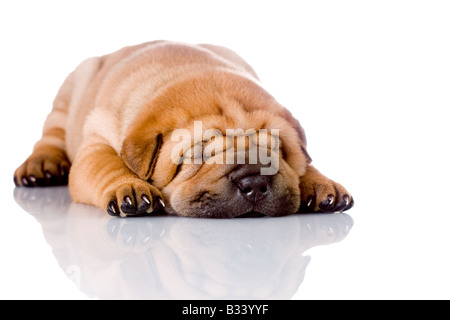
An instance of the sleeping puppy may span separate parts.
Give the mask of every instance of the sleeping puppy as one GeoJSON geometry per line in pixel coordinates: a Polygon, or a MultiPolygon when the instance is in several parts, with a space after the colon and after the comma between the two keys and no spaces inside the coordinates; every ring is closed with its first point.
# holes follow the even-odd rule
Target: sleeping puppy
{"type": "Polygon", "coordinates": [[[58,92],[51,112],[45,122],[42,138],[36,143],[32,155],[14,172],[15,185],[27,187],[61,185],[68,183],[70,193],[74,201],[100,207],[112,215],[122,217],[153,214],[164,210],[169,214],[192,217],[224,218],[259,215],[280,216],[302,212],[342,212],[353,207],[353,198],[344,187],[326,177],[313,167],[307,151],[304,131],[297,120],[269,94],[263,89],[254,70],[238,55],[226,48],[210,45],[192,45],[159,41],[124,48],[106,56],[88,59],[69,75],[58,92]]]}

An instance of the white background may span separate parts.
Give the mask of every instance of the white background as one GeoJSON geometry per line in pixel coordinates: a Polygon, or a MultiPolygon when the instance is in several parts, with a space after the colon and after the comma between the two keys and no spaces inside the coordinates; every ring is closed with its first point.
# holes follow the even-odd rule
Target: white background
{"type": "Polygon", "coordinates": [[[355,197],[356,205],[349,213],[354,221],[353,229],[344,241],[334,245],[314,248],[307,252],[312,258],[301,286],[293,299],[344,298],[381,299],[450,298],[450,257],[448,246],[450,242],[449,164],[450,54],[450,5],[448,1],[260,1],[133,1],[42,1],[1,1],[0,6],[0,83],[2,163],[0,177],[3,203],[0,213],[1,233],[0,298],[84,298],[58,267],[36,221],[16,204],[13,198],[12,172],[29,154],[35,141],[39,138],[43,122],[51,107],[52,101],[65,76],[87,57],[109,53],[124,46],[159,39],[218,44],[232,48],[251,64],[259,75],[265,88],[299,118],[307,134],[309,152],[319,170],[345,185],[355,197]]]}

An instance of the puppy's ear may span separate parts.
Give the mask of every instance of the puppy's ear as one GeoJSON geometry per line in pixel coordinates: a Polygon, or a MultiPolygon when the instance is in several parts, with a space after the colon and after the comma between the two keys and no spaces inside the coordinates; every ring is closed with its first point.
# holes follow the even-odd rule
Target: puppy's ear
{"type": "Polygon", "coordinates": [[[306,146],[305,148],[302,144],[301,147],[301,149],[306,158],[307,162],[310,164],[312,163],[312,159],[306,149],[306,146]]]}
{"type": "Polygon", "coordinates": [[[150,130],[139,131],[135,130],[134,132],[131,132],[123,142],[121,154],[124,161],[127,166],[142,179],[148,181],[152,175],[163,141],[163,135],[152,130],[154,132],[149,132],[150,130]]]}
{"type": "Polygon", "coordinates": [[[299,121],[292,116],[291,112],[289,112],[286,108],[283,115],[286,120],[291,124],[296,131],[299,137],[300,141],[300,147],[302,151],[305,156],[308,163],[310,164],[312,161],[312,159],[307,151],[307,142],[305,132],[303,128],[301,126],[299,121]]]}

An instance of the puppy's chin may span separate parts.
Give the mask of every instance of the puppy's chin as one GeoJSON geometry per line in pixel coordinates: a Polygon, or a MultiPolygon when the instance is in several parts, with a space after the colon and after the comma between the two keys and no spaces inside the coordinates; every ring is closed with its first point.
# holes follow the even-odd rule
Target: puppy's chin
{"type": "Polygon", "coordinates": [[[193,204],[189,207],[184,205],[180,206],[175,203],[175,207],[169,205],[167,211],[169,214],[188,217],[199,218],[214,218],[218,219],[229,218],[249,218],[270,216],[271,217],[279,217],[293,214],[297,212],[291,204],[283,205],[278,202],[278,210],[272,210],[269,208],[259,208],[259,210],[254,208],[253,204],[249,204],[238,199],[222,199],[218,198],[206,204],[197,205],[193,204]]]}
{"type": "MultiPolygon", "coordinates": [[[[277,174],[270,176],[262,176],[258,173],[261,168],[257,166],[247,165],[202,165],[195,175],[185,174],[190,177],[183,181],[183,172],[163,190],[167,205],[166,210],[169,214],[189,217],[206,218],[224,218],[265,216],[276,217],[293,214],[298,211],[300,203],[300,195],[298,179],[282,166],[277,174]]],[[[182,170],[188,172],[188,168],[182,170]]]]}
{"type": "Polygon", "coordinates": [[[296,213],[298,208],[297,206],[287,199],[279,200],[269,203],[261,203],[256,206],[253,204],[241,199],[239,195],[232,198],[224,198],[220,197],[212,198],[208,201],[204,201],[199,203],[190,203],[190,205],[185,205],[178,203],[168,206],[167,212],[170,214],[188,217],[203,218],[234,218],[239,217],[243,218],[250,217],[262,217],[266,216],[275,217],[280,217],[296,213]]]}

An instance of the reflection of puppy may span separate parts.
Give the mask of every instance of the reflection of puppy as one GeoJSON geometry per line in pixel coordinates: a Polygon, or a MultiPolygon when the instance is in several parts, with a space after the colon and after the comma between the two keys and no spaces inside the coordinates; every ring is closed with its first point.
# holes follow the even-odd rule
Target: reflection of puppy
{"type": "Polygon", "coordinates": [[[69,183],[70,193],[75,201],[94,205],[106,210],[112,215],[140,215],[156,211],[165,206],[168,213],[184,216],[205,217],[233,217],[246,214],[264,214],[270,216],[279,216],[299,212],[337,212],[349,209],[354,204],[351,195],[340,185],[320,174],[310,163],[304,132],[299,123],[261,87],[253,69],[233,52],[225,48],[211,45],[189,45],[158,41],[125,48],[112,54],[86,60],[66,79],[55,100],[53,109],[45,123],[42,139],[36,143],[33,153],[15,172],[14,179],[17,186],[43,186],[69,183]],[[182,144],[177,139],[179,132],[192,133],[193,139],[182,144]],[[196,132],[196,123],[201,123],[201,132],[196,132]]]}
{"type": "Polygon", "coordinates": [[[15,188],[15,198],[17,203],[34,216],[42,226],[43,233],[61,267],[79,286],[81,290],[90,296],[107,299],[290,299],[299,289],[311,258],[303,254],[314,246],[331,244],[343,240],[353,225],[352,218],[346,214],[324,215],[314,214],[298,215],[277,219],[231,219],[223,221],[166,217],[156,217],[137,219],[119,219],[106,216],[101,211],[71,202],[66,188],[38,189],[15,188]]]}

